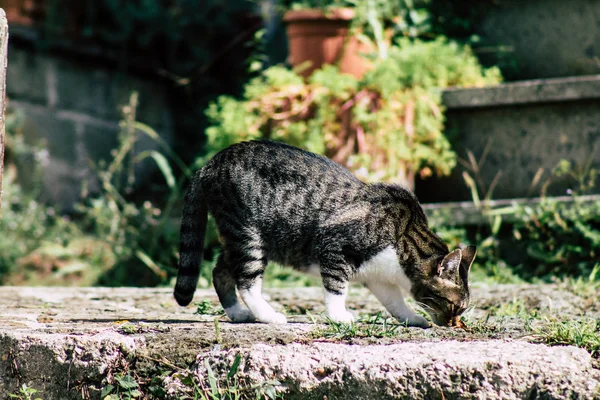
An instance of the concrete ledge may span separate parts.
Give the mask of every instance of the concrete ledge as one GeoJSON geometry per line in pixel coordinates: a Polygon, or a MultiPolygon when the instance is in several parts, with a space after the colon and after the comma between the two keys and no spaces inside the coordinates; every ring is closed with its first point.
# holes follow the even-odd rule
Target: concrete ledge
{"type": "MultiPolygon", "coordinates": [[[[288,399],[346,398],[351,399],[436,399],[598,398],[600,394],[600,364],[583,349],[570,346],[551,347],[528,342],[533,337],[526,333],[524,320],[485,318],[486,311],[517,298],[543,315],[555,315],[576,319],[585,314],[587,318],[600,318],[600,309],[593,298],[583,298],[556,285],[510,285],[480,286],[473,287],[474,308],[469,318],[492,324],[489,329],[471,332],[441,327],[426,329],[398,327],[392,336],[363,335],[342,339],[322,334],[327,325],[313,322],[302,310],[308,310],[320,321],[319,313],[323,310],[321,288],[267,289],[272,306],[287,313],[290,321],[287,325],[233,324],[221,315],[197,315],[195,305],[185,308],[178,307],[172,298],[171,289],[105,288],[30,288],[4,287],[0,289],[0,399],[17,393],[23,384],[38,391],[34,397],[46,399],[100,399],[103,390],[123,399],[126,393],[117,382],[125,377],[140,393],[140,398],[194,399],[211,392],[211,373],[222,391],[233,390],[253,398],[267,390],[278,392],[288,399]],[[237,358],[240,363],[234,378],[227,378],[237,358]]],[[[382,310],[378,302],[362,288],[352,288],[348,301],[350,309],[372,315],[382,310]]],[[[194,300],[218,304],[213,290],[198,290],[194,300]]]]}
{"type": "MultiPolygon", "coordinates": [[[[361,399],[479,399],[544,398],[561,399],[578,397],[583,393],[592,393],[598,387],[596,382],[588,377],[591,372],[588,354],[583,350],[571,347],[554,347],[518,342],[492,340],[473,342],[446,341],[423,343],[404,343],[361,347],[330,343],[317,343],[310,345],[291,344],[285,347],[258,344],[243,353],[245,367],[239,378],[247,379],[252,385],[274,379],[285,384],[288,399],[320,399],[326,398],[361,399]]],[[[240,351],[235,350],[227,352],[209,352],[207,356],[214,369],[226,372],[240,351]]],[[[200,361],[196,374],[203,380],[207,380],[207,370],[200,361]]]]}
{"type": "Polygon", "coordinates": [[[442,99],[443,104],[449,109],[458,109],[484,107],[513,106],[531,103],[545,103],[579,101],[600,98],[600,75],[563,78],[533,80],[504,84],[496,86],[481,88],[457,89],[448,89],[443,92],[442,99]]]}
{"type": "Polygon", "coordinates": [[[478,205],[471,201],[463,202],[433,203],[421,204],[429,218],[435,218],[441,216],[446,216],[450,218],[454,225],[458,226],[471,225],[476,225],[488,222],[488,218],[500,214],[505,222],[511,222],[515,220],[514,212],[517,208],[527,206],[535,206],[546,200],[564,203],[569,207],[580,204],[587,204],[600,202],[600,195],[587,195],[578,197],[566,196],[561,196],[542,198],[528,198],[506,199],[483,201],[478,205]]]}

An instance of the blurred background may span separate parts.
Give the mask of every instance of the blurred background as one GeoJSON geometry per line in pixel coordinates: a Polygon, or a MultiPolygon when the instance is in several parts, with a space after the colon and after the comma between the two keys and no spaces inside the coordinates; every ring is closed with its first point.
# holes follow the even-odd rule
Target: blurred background
{"type": "MultiPolygon", "coordinates": [[[[176,272],[180,214],[188,178],[216,152],[235,142],[263,137],[285,142],[328,156],[350,168],[361,180],[396,182],[414,190],[430,216],[432,226],[452,247],[476,244],[479,249],[473,279],[512,282],[573,278],[600,279],[600,206],[597,174],[600,131],[600,61],[595,48],[600,42],[600,4],[585,0],[480,1],[406,0],[281,0],[0,0],[9,22],[5,171],[0,238],[0,283],[7,285],[60,285],[153,286],[170,284],[176,272]]],[[[312,279],[276,266],[268,269],[267,286],[315,285],[312,279]]],[[[212,225],[208,237],[200,285],[209,287],[212,264],[220,248],[212,225]]]]}

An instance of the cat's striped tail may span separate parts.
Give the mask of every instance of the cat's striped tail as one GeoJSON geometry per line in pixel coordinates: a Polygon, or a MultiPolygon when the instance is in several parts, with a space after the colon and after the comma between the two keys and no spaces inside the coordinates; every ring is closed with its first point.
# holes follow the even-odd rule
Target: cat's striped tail
{"type": "Polygon", "coordinates": [[[174,296],[178,304],[182,306],[187,306],[192,300],[198,281],[204,246],[204,241],[208,212],[201,191],[199,173],[192,180],[184,201],[182,219],[180,233],[180,258],[178,266],[178,272],[174,292],[174,296]]]}

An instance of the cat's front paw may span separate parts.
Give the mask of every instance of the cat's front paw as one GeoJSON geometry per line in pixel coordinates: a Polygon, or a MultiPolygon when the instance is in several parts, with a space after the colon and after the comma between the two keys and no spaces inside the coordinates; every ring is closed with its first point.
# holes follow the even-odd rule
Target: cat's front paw
{"type": "Polygon", "coordinates": [[[342,311],[341,311],[334,313],[332,313],[328,315],[329,319],[330,319],[335,322],[348,323],[350,323],[354,322],[354,315],[350,312],[346,310],[342,311]]]}
{"type": "Polygon", "coordinates": [[[432,326],[428,320],[423,317],[419,315],[414,315],[406,318],[399,317],[395,317],[400,323],[405,324],[409,327],[429,328],[432,326]]]}
{"type": "Polygon", "coordinates": [[[285,315],[284,314],[275,312],[276,313],[269,314],[265,316],[261,316],[261,318],[258,318],[259,322],[265,323],[276,324],[285,324],[287,323],[287,319],[285,315]]]}

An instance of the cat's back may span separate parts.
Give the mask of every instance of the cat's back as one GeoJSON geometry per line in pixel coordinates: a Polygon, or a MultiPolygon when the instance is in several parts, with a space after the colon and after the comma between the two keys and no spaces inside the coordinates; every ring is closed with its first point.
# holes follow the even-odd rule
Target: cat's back
{"type": "Polygon", "coordinates": [[[207,164],[201,172],[203,181],[217,181],[222,183],[228,181],[241,184],[245,182],[253,181],[276,186],[283,185],[296,184],[303,188],[308,188],[314,186],[334,186],[357,187],[365,185],[351,174],[347,169],[325,157],[286,144],[265,140],[258,140],[235,144],[217,153],[207,164]]]}

